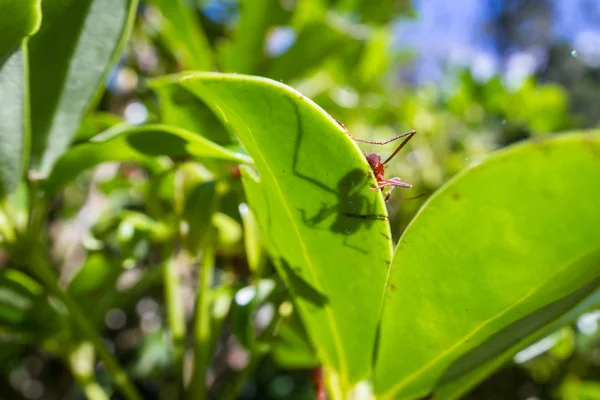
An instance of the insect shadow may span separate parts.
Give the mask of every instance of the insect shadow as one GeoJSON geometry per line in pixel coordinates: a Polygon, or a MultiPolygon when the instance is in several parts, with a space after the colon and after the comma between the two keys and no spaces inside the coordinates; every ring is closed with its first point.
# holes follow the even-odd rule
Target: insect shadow
{"type": "MultiPolygon", "coordinates": [[[[377,206],[377,197],[372,195],[370,189],[372,185],[371,173],[357,168],[350,170],[340,179],[335,188],[329,186],[315,177],[301,171],[299,165],[299,160],[305,137],[305,131],[303,125],[302,116],[296,104],[290,101],[294,109],[296,117],[296,140],[292,162],[292,171],[294,175],[331,194],[335,199],[330,203],[321,203],[321,208],[312,212],[298,208],[303,222],[312,228],[319,228],[328,229],[335,233],[349,236],[356,232],[362,227],[368,227],[377,221],[386,221],[388,216],[375,213],[377,206]],[[333,223],[327,222],[334,217],[333,223]]],[[[358,247],[350,245],[346,237],[343,244],[365,253],[369,252],[358,247]]]]}
{"type": "Polygon", "coordinates": [[[306,281],[284,258],[279,258],[278,263],[277,263],[285,272],[286,278],[287,276],[286,282],[294,295],[308,302],[317,307],[321,308],[325,306],[329,303],[328,297],[322,293],[306,281]]]}

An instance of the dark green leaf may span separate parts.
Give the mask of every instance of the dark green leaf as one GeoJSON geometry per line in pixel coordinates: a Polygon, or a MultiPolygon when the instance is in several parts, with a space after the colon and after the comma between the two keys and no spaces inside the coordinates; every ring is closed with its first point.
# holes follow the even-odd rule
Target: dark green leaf
{"type": "Polygon", "coordinates": [[[49,174],[55,162],[68,147],[76,133],[85,114],[98,92],[108,71],[114,63],[133,23],[138,1],[134,0],[45,0],[42,5],[43,22],[39,31],[29,42],[29,62],[31,93],[31,166],[42,178],[49,174]]]}
{"type": "Polygon", "coordinates": [[[248,156],[228,150],[189,131],[166,125],[150,125],[135,127],[128,125],[118,125],[87,143],[73,147],[58,160],[51,174],[45,182],[44,187],[49,194],[54,193],[85,170],[101,163],[111,161],[131,161],[143,163],[150,162],[149,156],[185,156],[189,155],[199,158],[219,159],[237,163],[251,161],[248,156]]]}

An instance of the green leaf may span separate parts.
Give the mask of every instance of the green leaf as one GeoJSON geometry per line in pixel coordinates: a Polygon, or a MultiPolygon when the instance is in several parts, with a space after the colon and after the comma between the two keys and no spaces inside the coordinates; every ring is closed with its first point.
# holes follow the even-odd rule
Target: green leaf
{"type": "Polygon", "coordinates": [[[212,70],[214,66],[213,53],[195,10],[187,5],[185,1],[181,0],[153,0],[149,2],[157,7],[163,16],[162,24],[160,32],[163,39],[167,44],[167,48],[172,50],[184,69],[208,70],[212,70]]]}
{"type": "Polygon", "coordinates": [[[35,33],[39,28],[42,16],[41,11],[41,0],[0,0],[0,21],[3,21],[0,25],[0,65],[14,52],[20,48],[23,39],[35,33]]]}
{"type": "Polygon", "coordinates": [[[198,185],[187,194],[182,217],[187,224],[187,232],[184,232],[183,243],[190,254],[196,255],[205,244],[206,238],[208,234],[214,233],[212,219],[218,203],[218,195],[215,181],[209,181],[198,185]]]}
{"type": "Polygon", "coordinates": [[[26,160],[26,155],[30,133],[27,58],[27,36],[34,34],[39,27],[41,20],[40,0],[25,0],[21,1],[5,0],[0,0],[0,57],[0,121],[0,200],[15,190],[22,176],[26,160]]]}
{"type": "Polygon", "coordinates": [[[249,350],[254,351],[256,346],[255,327],[253,323],[255,314],[257,310],[273,292],[275,288],[275,282],[270,279],[262,279],[254,285],[245,286],[236,292],[235,297],[231,312],[231,321],[232,329],[240,344],[249,350]]]}
{"type": "Polygon", "coordinates": [[[18,333],[41,339],[49,336],[59,328],[57,321],[57,314],[49,303],[42,287],[35,281],[26,275],[16,270],[7,268],[0,271],[0,329],[7,333],[18,333]]]}
{"type": "Polygon", "coordinates": [[[374,377],[375,391],[381,398],[411,398],[426,395],[438,384],[448,382],[509,349],[513,345],[564,314],[596,289],[600,272],[600,214],[595,197],[597,183],[600,179],[600,141],[597,134],[561,135],[545,141],[530,141],[504,150],[480,164],[461,173],[433,196],[407,228],[396,249],[381,324],[381,333],[374,377]]]}
{"type": "Polygon", "coordinates": [[[149,162],[149,157],[158,156],[182,156],[189,155],[200,158],[218,159],[238,163],[251,162],[249,157],[239,153],[228,150],[191,132],[171,126],[155,124],[135,127],[125,124],[114,127],[86,143],[76,146],[71,149],[60,158],[43,186],[50,196],[80,174],[84,170],[104,162],[113,161],[131,161],[143,163],[149,162]]]}
{"type": "Polygon", "coordinates": [[[31,113],[32,140],[31,145],[31,167],[42,177],[48,176],[55,162],[67,148],[77,131],[84,115],[98,94],[104,78],[116,60],[133,23],[138,1],[134,0],[45,0],[41,6],[44,17],[40,30],[29,42],[30,55],[31,113]]]}
{"type": "MultiPolygon", "coordinates": [[[[482,360],[476,367],[455,379],[451,379],[451,372],[461,365],[472,360],[477,360],[473,353],[478,352],[477,348],[466,354],[455,362],[455,366],[448,368],[447,373],[436,389],[434,399],[436,400],[457,398],[466,393],[496,370],[515,356],[519,351],[559,329],[563,326],[572,322],[580,315],[592,307],[597,306],[600,299],[600,292],[597,290],[580,302],[580,299],[588,294],[590,290],[597,288],[597,279],[572,294],[533,313],[512,325],[511,329],[521,329],[524,335],[537,329],[537,331],[512,345],[506,346],[507,350],[486,360],[482,360]],[[564,315],[555,320],[557,312],[566,311],[564,315]],[[547,324],[541,329],[537,328],[543,324],[547,324]]],[[[508,331],[501,331],[497,337],[492,336],[487,342],[496,343],[502,343],[500,335],[505,338],[508,331]]],[[[485,348],[486,342],[478,347],[485,348]]]]}
{"type": "Polygon", "coordinates": [[[271,345],[271,354],[278,365],[286,369],[311,368],[317,367],[319,363],[312,345],[311,345],[306,333],[296,312],[291,311],[287,315],[283,315],[276,329],[274,341],[271,345]]]}
{"type": "Polygon", "coordinates": [[[24,44],[20,50],[12,53],[4,63],[0,64],[0,112],[0,199],[14,191],[17,187],[22,176],[25,160],[25,150],[29,136],[28,113],[26,58],[27,50],[24,44]]]}
{"type": "Polygon", "coordinates": [[[303,27],[299,34],[297,39],[290,49],[270,62],[269,66],[265,75],[276,80],[281,80],[286,82],[299,77],[308,72],[319,67],[329,57],[341,51],[353,38],[345,32],[341,24],[334,24],[330,22],[314,21],[303,27]]]}
{"type": "Polygon", "coordinates": [[[269,27],[273,25],[277,17],[281,12],[280,2],[276,0],[242,0],[240,3],[240,22],[231,44],[223,49],[223,70],[232,72],[245,73],[256,73],[264,59],[265,38],[269,27]]]}
{"type": "Polygon", "coordinates": [[[199,99],[180,86],[177,81],[177,77],[173,76],[169,76],[150,80],[150,86],[158,95],[160,106],[160,115],[162,123],[185,129],[200,135],[220,145],[228,145],[233,143],[233,137],[225,128],[210,109],[199,99]]]}
{"type": "Polygon", "coordinates": [[[242,176],[247,196],[270,254],[290,291],[321,361],[336,371],[346,386],[369,376],[376,330],[391,253],[390,231],[384,202],[380,194],[369,189],[375,185],[371,171],[362,153],[334,120],[314,103],[289,87],[267,79],[237,75],[203,74],[182,75],[181,84],[199,97],[235,130],[255,162],[260,178],[248,167],[242,167],[242,176]],[[354,301],[359,293],[361,301],[354,301]]]}
{"type": "Polygon", "coordinates": [[[261,269],[265,262],[264,245],[257,223],[256,219],[251,209],[244,203],[239,206],[239,210],[243,225],[244,245],[247,261],[251,272],[260,276],[261,269]]]}
{"type": "Polygon", "coordinates": [[[80,268],[71,281],[69,285],[68,290],[73,296],[84,299],[91,296],[100,291],[104,291],[108,285],[113,284],[123,269],[116,263],[109,260],[100,252],[91,252],[87,257],[84,263],[80,268]]]}

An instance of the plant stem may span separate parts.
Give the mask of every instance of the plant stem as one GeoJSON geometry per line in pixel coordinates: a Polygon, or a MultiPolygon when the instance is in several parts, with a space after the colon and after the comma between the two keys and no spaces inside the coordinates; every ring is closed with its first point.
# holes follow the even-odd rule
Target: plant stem
{"type": "MultiPolygon", "coordinates": [[[[174,351],[174,375],[180,379],[179,385],[181,390],[183,387],[183,358],[185,346],[185,338],[186,332],[184,308],[181,297],[181,286],[178,268],[178,263],[179,257],[173,255],[170,247],[168,244],[163,255],[165,259],[163,266],[163,276],[168,323],[171,334],[174,351]]],[[[184,256],[180,252],[179,256],[184,256]]]]}
{"type": "Polygon", "coordinates": [[[93,346],[101,361],[103,362],[107,372],[121,391],[124,397],[129,400],[140,400],[142,399],[137,390],[115,357],[108,351],[94,327],[78,304],[76,300],[71,297],[69,293],[62,290],[47,258],[42,251],[38,247],[32,246],[32,248],[26,249],[23,253],[25,256],[26,264],[40,281],[44,284],[47,289],[64,303],[67,308],[72,319],[80,330],[93,346]]]}
{"type": "Polygon", "coordinates": [[[215,251],[213,239],[209,233],[202,254],[201,270],[199,275],[198,290],[195,313],[194,338],[194,368],[190,383],[188,397],[191,400],[201,400],[206,399],[207,395],[206,384],[206,372],[210,361],[211,335],[210,306],[210,296],[211,284],[213,280],[215,256],[215,251]]]}

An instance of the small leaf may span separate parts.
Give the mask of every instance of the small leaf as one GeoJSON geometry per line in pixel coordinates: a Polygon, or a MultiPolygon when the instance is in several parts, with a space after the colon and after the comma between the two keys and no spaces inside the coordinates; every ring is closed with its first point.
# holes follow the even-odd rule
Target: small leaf
{"type": "Polygon", "coordinates": [[[29,63],[31,94],[31,167],[42,177],[46,177],[50,172],[55,162],[67,148],[74,137],[85,114],[97,95],[105,77],[118,56],[133,23],[138,1],[134,0],[45,0],[42,4],[43,22],[39,31],[29,42],[29,63]]]}
{"type": "Polygon", "coordinates": [[[273,79],[287,82],[315,69],[330,56],[335,54],[345,48],[348,43],[352,41],[352,37],[345,32],[341,26],[337,26],[331,23],[325,23],[321,21],[316,21],[308,24],[300,31],[297,39],[290,49],[277,58],[273,59],[270,63],[265,75],[273,79]]]}
{"type": "Polygon", "coordinates": [[[37,31],[41,22],[41,0],[21,0],[17,1],[11,0],[0,0],[0,21],[3,21],[0,25],[0,66],[11,54],[19,49],[24,39],[37,31]]]}
{"type": "Polygon", "coordinates": [[[184,236],[184,241],[186,248],[192,255],[196,255],[205,243],[206,235],[214,233],[212,219],[218,203],[218,195],[215,180],[198,184],[188,195],[185,202],[185,206],[182,218],[188,224],[187,232],[184,236]]]}
{"type": "Polygon", "coordinates": [[[432,391],[436,385],[449,382],[508,350],[516,343],[568,312],[600,285],[600,215],[595,194],[600,177],[600,142],[598,134],[561,135],[547,140],[529,141],[502,151],[480,164],[461,173],[431,197],[404,233],[396,249],[382,318],[380,339],[374,379],[375,391],[381,399],[421,397],[432,391]]]}
{"type": "Polygon", "coordinates": [[[220,145],[228,145],[233,143],[233,136],[227,131],[223,125],[209,108],[199,99],[180,86],[177,81],[177,77],[161,77],[150,81],[150,86],[158,95],[160,106],[160,115],[162,123],[182,128],[202,136],[220,145]]]}
{"type": "Polygon", "coordinates": [[[254,212],[269,252],[290,291],[321,361],[338,372],[344,387],[368,376],[370,368],[377,324],[390,258],[390,232],[382,195],[369,189],[376,183],[364,156],[336,122],[315,104],[289,87],[267,79],[237,75],[211,74],[183,74],[181,85],[202,99],[220,118],[234,129],[254,160],[260,179],[248,168],[242,168],[242,176],[249,204],[254,212]],[[361,301],[353,301],[358,294],[361,301]]]}
{"type": "Polygon", "coordinates": [[[256,219],[253,213],[245,203],[241,203],[239,207],[240,215],[242,219],[243,227],[244,241],[246,256],[250,270],[254,273],[259,272],[265,261],[265,256],[264,245],[256,219]]]}
{"type": "Polygon", "coordinates": [[[82,171],[104,162],[113,161],[130,161],[144,163],[150,162],[149,156],[180,156],[189,155],[199,158],[219,159],[238,163],[251,162],[250,158],[242,154],[228,150],[200,136],[188,131],[167,125],[150,125],[135,127],[125,124],[116,126],[103,134],[96,137],[89,142],[73,147],[58,160],[51,174],[45,182],[44,187],[49,195],[53,194],[64,185],[78,176],[82,171]]]}
{"type": "Polygon", "coordinates": [[[231,44],[223,49],[223,70],[232,72],[243,73],[256,73],[260,65],[264,58],[265,38],[268,30],[270,26],[274,25],[276,19],[281,12],[281,7],[278,0],[242,0],[240,6],[240,23],[231,44]]]}
{"type": "Polygon", "coordinates": [[[256,310],[271,294],[275,288],[275,281],[268,279],[262,279],[257,284],[244,287],[237,291],[231,312],[231,319],[232,329],[241,345],[249,350],[253,350],[256,344],[255,327],[253,322],[256,310]]]}
{"type": "Polygon", "coordinates": [[[278,365],[286,369],[313,368],[318,366],[319,362],[313,346],[311,345],[306,332],[296,312],[291,311],[289,315],[283,316],[275,332],[275,339],[271,346],[271,354],[278,365]]]}
{"type": "Polygon", "coordinates": [[[28,276],[16,270],[7,268],[0,271],[0,328],[7,333],[20,333],[39,340],[51,336],[59,327],[57,315],[55,311],[49,303],[42,287],[35,281],[28,276]]]}
{"type": "Polygon", "coordinates": [[[182,0],[151,0],[150,3],[157,7],[163,16],[162,25],[160,31],[161,36],[167,43],[167,48],[172,50],[184,69],[207,70],[213,70],[214,64],[213,53],[206,36],[202,28],[195,9],[182,0]]]}

